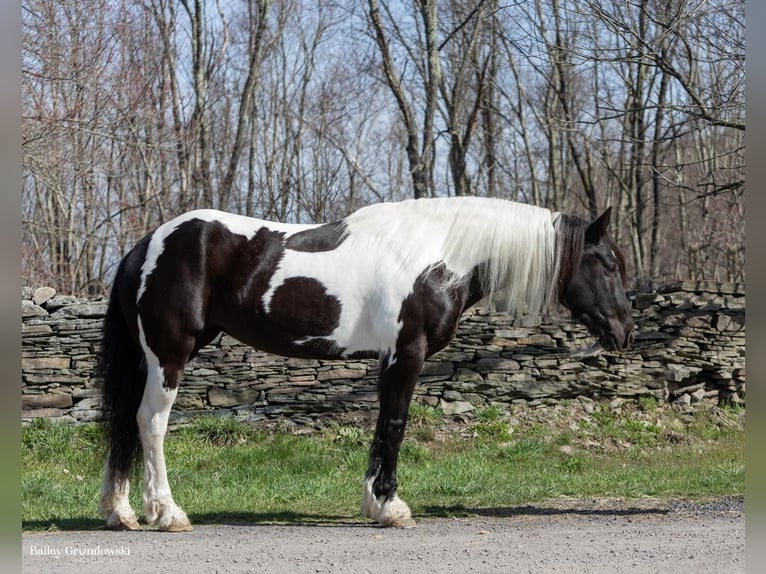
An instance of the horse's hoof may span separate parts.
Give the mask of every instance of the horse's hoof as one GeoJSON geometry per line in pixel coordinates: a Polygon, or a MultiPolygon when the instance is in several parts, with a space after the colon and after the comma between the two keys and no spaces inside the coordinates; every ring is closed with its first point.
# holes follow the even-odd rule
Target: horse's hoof
{"type": "Polygon", "coordinates": [[[149,525],[163,532],[186,532],[192,530],[192,525],[185,512],[171,500],[170,501],[156,502],[145,505],[146,520],[149,525]]]}
{"type": "Polygon", "coordinates": [[[119,531],[132,531],[139,530],[140,526],[138,522],[135,518],[127,518],[117,517],[116,519],[111,521],[107,522],[107,527],[112,530],[119,531]]]}
{"type": "Polygon", "coordinates": [[[413,528],[417,525],[414,519],[409,517],[402,520],[397,523],[393,524],[394,527],[405,529],[413,528]]]}
{"type": "Polygon", "coordinates": [[[384,528],[393,528],[406,529],[413,528],[417,525],[415,521],[409,514],[404,516],[394,517],[387,517],[381,522],[379,522],[379,525],[384,528]]]}
{"type": "Polygon", "coordinates": [[[161,529],[162,531],[167,532],[187,532],[193,530],[193,526],[189,523],[172,523],[166,527],[161,529]]]}
{"type": "Polygon", "coordinates": [[[389,520],[381,523],[379,522],[377,523],[378,527],[383,528],[388,528],[407,529],[416,527],[416,521],[410,517],[401,519],[389,520]]]}

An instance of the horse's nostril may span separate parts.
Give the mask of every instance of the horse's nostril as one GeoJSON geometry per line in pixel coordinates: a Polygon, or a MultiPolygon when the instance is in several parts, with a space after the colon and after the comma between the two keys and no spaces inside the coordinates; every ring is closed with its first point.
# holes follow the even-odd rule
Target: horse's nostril
{"type": "Polygon", "coordinates": [[[626,339],[626,343],[625,347],[627,348],[633,345],[635,339],[634,334],[635,333],[631,330],[628,334],[628,335],[626,339]]]}

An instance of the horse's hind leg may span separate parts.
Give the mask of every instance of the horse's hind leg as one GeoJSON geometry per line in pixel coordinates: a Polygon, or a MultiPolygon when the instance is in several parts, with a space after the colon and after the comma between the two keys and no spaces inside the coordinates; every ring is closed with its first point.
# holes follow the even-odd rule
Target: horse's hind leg
{"type": "Polygon", "coordinates": [[[396,471],[399,451],[404,435],[411,398],[424,360],[425,344],[418,340],[411,344],[405,352],[398,351],[396,362],[384,370],[382,366],[379,384],[380,408],[375,434],[370,450],[368,469],[365,478],[362,506],[362,513],[384,526],[410,527],[415,525],[409,506],[397,494],[397,484],[396,471]]]}
{"type": "MultiPolygon", "coordinates": [[[[176,396],[179,378],[190,349],[183,348],[178,352],[179,360],[175,361],[165,360],[161,363],[160,359],[149,349],[142,335],[142,345],[146,354],[147,378],[143,397],[137,415],[140,437],[144,459],[144,480],[143,503],[146,522],[165,531],[191,531],[191,524],[186,514],[174,501],[168,481],[163,445],[171,409],[176,396]]],[[[193,338],[190,343],[193,347],[193,338]]]]}
{"type": "Polygon", "coordinates": [[[100,511],[106,519],[108,528],[116,530],[136,530],[140,528],[137,518],[129,502],[129,479],[125,477],[117,477],[108,459],[104,471],[104,477],[100,499],[100,511]]]}

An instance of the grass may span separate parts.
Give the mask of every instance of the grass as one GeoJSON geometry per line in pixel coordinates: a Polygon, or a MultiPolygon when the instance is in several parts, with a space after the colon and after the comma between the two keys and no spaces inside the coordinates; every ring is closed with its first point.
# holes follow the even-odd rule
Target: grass
{"type": "MultiPolygon", "coordinates": [[[[438,408],[414,404],[398,468],[399,492],[417,515],[446,516],[490,508],[506,509],[563,497],[661,497],[702,498],[744,494],[744,410],[707,408],[690,413],[644,401],[620,412],[600,404],[587,413],[568,407],[504,410],[496,405],[477,410],[471,423],[447,424],[438,408]]],[[[175,497],[195,523],[242,522],[246,523],[362,521],[358,508],[372,429],[336,425],[312,436],[262,432],[230,418],[204,417],[167,435],[166,444],[169,478],[175,497]]],[[[74,427],[54,424],[41,419],[22,430],[22,527],[29,530],[103,527],[97,512],[104,444],[101,427],[91,424],[74,427]]],[[[140,470],[135,470],[130,502],[140,511],[140,470]]]]}

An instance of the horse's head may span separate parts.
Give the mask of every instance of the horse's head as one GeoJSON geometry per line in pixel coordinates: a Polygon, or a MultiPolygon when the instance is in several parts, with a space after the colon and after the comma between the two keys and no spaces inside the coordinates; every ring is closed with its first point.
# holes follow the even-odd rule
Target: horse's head
{"type": "Polygon", "coordinates": [[[625,273],[624,259],[620,250],[607,233],[611,212],[610,206],[601,216],[585,227],[582,253],[579,260],[573,261],[565,282],[562,286],[559,295],[560,300],[572,313],[573,317],[587,327],[590,332],[597,337],[602,346],[608,350],[626,350],[632,343],[634,338],[630,304],[626,296],[624,287],[625,273]]]}

